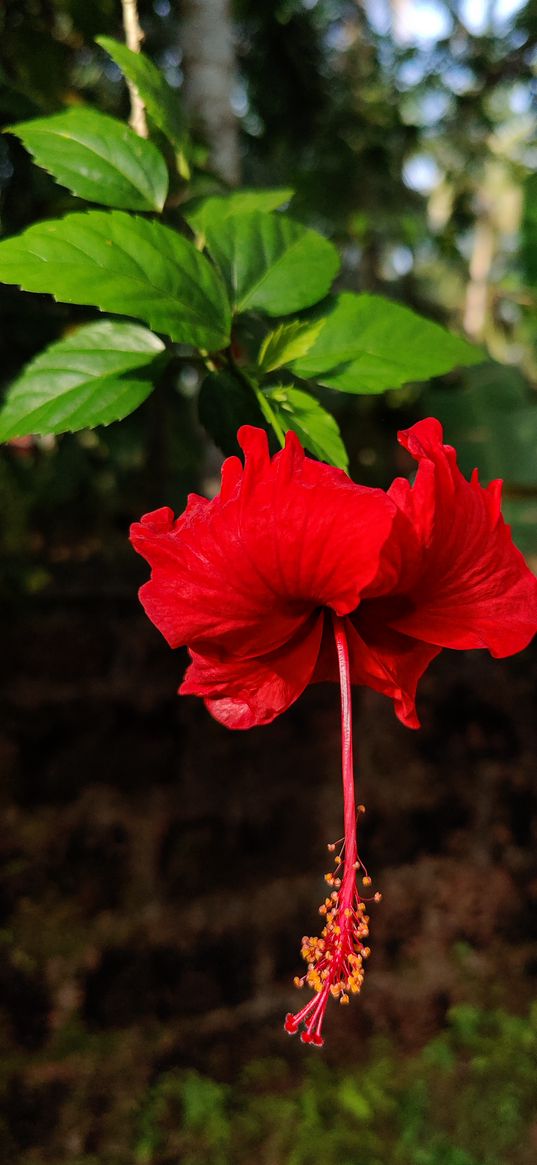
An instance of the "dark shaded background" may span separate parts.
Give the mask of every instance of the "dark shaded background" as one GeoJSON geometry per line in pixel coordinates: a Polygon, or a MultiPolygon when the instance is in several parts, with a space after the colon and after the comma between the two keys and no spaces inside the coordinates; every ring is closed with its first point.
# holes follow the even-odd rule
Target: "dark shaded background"
{"type": "MultiPolygon", "coordinates": [[[[367,805],[361,850],[384,899],[374,912],[367,986],[352,1008],[330,1011],[322,1067],[311,1067],[311,1052],[283,1034],[282,1015],[294,1005],[301,936],[317,926],[327,842],[341,833],[338,700],[336,689],[313,688],[272,727],[233,735],[212,721],[199,702],[174,695],[186,660],[169,651],[135,600],[146,570],[127,545],[128,524],[163,501],[181,508],[188,488],[213,488],[219,460],[197,422],[192,369],[176,384],[110,430],[7,446],[0,459],[2,642],[0,973],[0,1162],[164,1165],[263,1161],[266,1165],[355,1164],[378,1114],[387,1141],[366,1141],[368,1165],[389,1160],[431,1165],[531,1165],[537,1150],[534,1044],[505,1018],[489,1040],[501,1046],[505,1070],[482,1065],[484,1106],[476,1126],[458,1107],[480,1054],[477,1024],[501,1012],[528,1017],[537,976],[537,929],[535,651],[498,663],[481,654],[444,653],[421,684],[419,734],[401,728],[384,698],[365,691],[356,694],[359,796],[367,805]],[[460,1043],[442,1061],[454,1099],[446,1134],[461,1121],[454,1148],[416,1124],[420,1088],[384,1108],[391,1086],[379,1067],[395,1056],[401,1080],[425,1047],[437,1049],[422,1078],[441,1071],[437,1040],[459,1017],[460,1043]],[[363,1082],[339,1123],[353,1134],[347,1149],[322,1103],[331,1079],[342,1080],[339,1097],[368,1061],[378,1090],[372,1100],[363,1082]],[[510,1057],[519,1062],[525,1045],[527,1075],[513,1084],[510,1057]],[[494,1119],[512,1139],[487,1141],[494,1119]]],[[[521,442],[515,411],[522,406],[533,425],[534,301],[528,291],[521,240],[521,195],[534,158],[530,148],[537,14],[534,2],[471,31],[458,5],[430,4],[445,23],[429,41],[380,12],[341,3],[256,5],[243,1],[235,9],[244,182],[296,185],[298,212],[343,246],[345,286],[380,290],[460,329],[479,228],[493,221],[493,261],[487,274],[487,314],[480,332],[496,363],[433,387],[413,386],[379,400],[326,396],[341,422],[356,479],[381,486],[411,467],[396,450],[395,433],[428,410],[442,416],[468,467],[479,460],[486,477],[504,473],[516,536],[530,557],[535,554],[536,472],[533,441],[521,442]]],[[[1,7],[0,103],[5,124],[82,97],[119,114],[129,110],[121,81],[91,44],[95,33],[121,34],[117,3],[6,2],[1,7]]],[[[2,287],[0,357],[6,384],[32,354],[85,313],[2,287]]],[[[34,168],[13,137],[0,142],[1,223],[4,234],[70,208],[71,197],[34,168]]],[[[147,49],[181,91],[181,29],[177,5],[141,4],[147,49]]],[[[442,1123],[445,1099],[430,1104],[430,1129],[442,1123]]]]}

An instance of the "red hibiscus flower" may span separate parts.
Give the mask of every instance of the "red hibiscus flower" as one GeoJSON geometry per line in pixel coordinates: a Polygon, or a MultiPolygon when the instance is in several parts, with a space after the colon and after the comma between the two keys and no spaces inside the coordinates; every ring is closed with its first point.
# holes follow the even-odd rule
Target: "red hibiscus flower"
{"type": "Polygon", "coordinates": [[[151,579],[139,591],[144,609],[172,647],[188,645],[192,661],[179,692],[203,697],[211,714],[231,729],[267,724],[291,705],[311,681],[339,680],[341,691],[345,837],[334,871],[326,876],[332,891],[320,909],[326,920],[321,938],[304,938],[302,952],[308,971],[296,984],[310,986],[316,992],[301,1011],[285,1020],[289,1033],[303,1025],[304,1042],[322,1044],[321,1026],[330,994],[344,1004],[362,985],[368,923],[365,901],[358,892],[356,874],[361,868],[365,885],[371,884],[357,854],[352,756],[351,683],[366,685],[393,698],[396,715],[409,727],[419,727],[414,701],[419,678],[442,648],[487,648],[495,657],[507,656],[525,647],[537,629],[537,583],[511,539],[500,512],[500,482],[483,489],[474,475],[469,483],[457,469],[455,450],[443,445],[441,424],[429,418],[400,435],[400,441],[419,462],[415,484],[398,478],[387,492],[355,485],[342,471],[308,459],[294,433],[288,433],[285,449],[270,460],[265,432],[246,426],[238,434],[246,465],[234,456],[224,462],[220,495],[210,500],[191,494],[184,514],[176,520],[167,507],[145,516],[131,528],[131,543],[152,567],[151,579]]]}

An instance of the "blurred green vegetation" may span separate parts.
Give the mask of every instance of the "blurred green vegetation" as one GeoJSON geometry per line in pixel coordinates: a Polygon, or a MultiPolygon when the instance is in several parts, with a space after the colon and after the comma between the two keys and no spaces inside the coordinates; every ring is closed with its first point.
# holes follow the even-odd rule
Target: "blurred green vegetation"
{"type": "MultiPolygon", "coordinates": [[[[505,477],[508,515],[523,551],[536,553],[537,462],[534,455],[536,302],[535,57],[537,42],[536,1],[476,6],[464,0],[351,4],[346,0],[279,0],[275,3],[235,0],[237,72],[233,103],[239,125],[244,185],[291,185],[297,192],[293,212],[334,238],[344,253],[341,287],[382,292],[456,328],[489,348],[491,367],[451,377],[424,395],[421,386],[410,386],[379,401],[345,400],[329,390],[323,403],[335,413],[351,453],[351,473],[366,484],[386,485],[399,466],[392,451],[394,432],[428,411],[443,418],[448,439],[462,447],[464,468],[479,464],[484,480],[505,477]]],[[[97,539],[102,554],[114,543],[118,553],[131,514],[165,500],[180,508],[189,488],[210,488],[216,462],[209,463],[196,417],[199,371],[188,363],[173,385],[117,427],[87,436],[35,442],[28,452],[15,447],[2,451],[0,489],[10,508],[1,548],[8,557],[39,558],[54,539],[60,503],[62,524],[97,539]]],[[[0,11],[0,124],[49,112],[84,101],[112,114],[128,116],[128,95],[119,70],[93,40],[98,34],[122,37],[120,0],[6,0],[0,11]]],[[[3,287],[0,292],[0,365],[6,385],[33,354],[75,322],[93,316],[3,287]]],[[[36,167],[13,136],[0,142],[0,225],[3,235],[73,208],[73,198],[36,167]]],[[[160,65],[182,104],[183,74],[181,6],[168,0],[139,0],[147,53],[160,65]]],[[[194,193],[216,183],[203,167],[195,172],[194,193]]],[[[29,589],[44,584],[47,566],[41,561],[29,589]]]]}
{"type": "MultiPolygon", "coordinates": [[[[388,1041],[374,1041],[352,1067],[336,1067],[309,1053],[298,1074],[283,1058],[258,1059],[237,1072],[234,1082],[221,1082],[192,1070],[165,1070],[142,1090],[130,1094],[128,1107],[118,1105],[114,1115],[120,1123],[100,1145],[99,1156],[84,1155],[71,1158],[68,1165],[172,1165],[249,1165],[254,1159],[261,1165],[387,1165],[489,1165],[534,1165],[537,1142],[537,1005],[525,1016],[514,1016],[502,1011],[485,1012],[466,1004],[451,1009],[446,1032],[430,1041],[419,1054],[404,1059],[388,1041]]],[[[73,1033],[64,1050],[65,1059],[75,1056],[82,1033],[73,1033]]],[[[20,1159],[20,1165],[35,1165],[50,1158],[36,1150],[20,1159]]],[[[89,1060],[95,1049],[86,1040],[83,1051],[89,1060]]],[[[75,1094],[70,1104],[82,1099],[75,1094]]]]}
{"type": "MultiPolygon", "coordinates": [[[[408,464],[398,456],[393,435],[426,412],[440,417],[467,473],[477,464],[485,481],[501,476],[506,480],[506,514],[525,553],[537,553],[536,373],[537,189],[535,178],[537,0],[512,6],[436,0],[424,5],[338,0],[235,0],[238,69],[234,102],[240,126],[244,185],[295,186],[300,217],[335,239],[343,253],[342,287],[385,294],[468,333],[488,348],[491,362],[429,388],[415,385],[378,399],[343,398],[325,389],[322,402],[336,413],[351,455],[351,474],[368,485],[385,485],[408,464]]],[[[189,1069],[163,1067],[151,1053],[151,1024],[140,1018],[130,1031],[101,1031],[77,1016],[38,1051],[11,1036],[0,1079],[2,1102],[16,1115],[0,1127],[0,1163],[8,1165],[179,1165],[457,1165],[533,1165],[537,1157],[537,1010],[523,1017],[459,1006],[451,1011],[448,1028],[412,1057],[385,1043],[357,1047],[354,1065],[338,1066],[306,1049],[297,1060],[257,1060],[241,1069],[242,1048],[237,1049],[237,1078],[222,1082],[189,1069]]],[[[198,370],[186,360],[180,376],[123,423],[97,432],[14,444],[0,451],[2,598],[50,597],[61,608],[66,587],[94,598],[128,576],[127,599],[133,601],[135,565],[125,535],[131,518],[164,502],[181,509],[188,490],[213,487],[219,459],[206,444],[196,418],[198,370]]],[[[3,125],[88,100],[106,112],[127,117],[128,97],[119,72],[93,42],[95,35],[122,36],[119,0],[5,0],[0,7],[0,120],[3,125]]],[[[0,287],[0,369],[6,385],[38,350],[91,313],[0,287]]],[[[19,142],[0,137],[0,230],[6,235],[73,208],[73,199],[33,165],[19,142]]],[[[183,83],[179,5],[165,0],[139,0],[146,49],[181,97],[183,83]]],[[[450,716],[467,715],[470,744],[453,734],[453,770],[466,746],[478,785],[494,747],[497,714],[486,706],[486,692],[462,702],[458,686],[440,727],[444,741],[450,716]],[[473,703],[485,708],[482,725],[473,703]]],[[[40,938],[54,983],[63,942],[82,951],[87,927],[51,910],[52,928],[40,938]]],[[[522,782],[519,812],[526,854],[530,851],[531,796],[522,782]]],[[[173,713],[166,704],[165,717],[141,729],[160,741],[173,713]]],[[[60,702],[42,715],[47,735],[57,729],[60,702]]],[[[21,977],[39,974],[20,941],[21,977]]],[[[64,768],[77,773],[81,754],[67,752],[64,768]]],[[[516,741],[527,732],[506,716],[506,729],[516,741]]],[[[516,789],[518,752],[505,745],[516,789]]],[[[23,1017],[28,1009],[17,985],[13,1005],[23,1017]]],[[[41,876],[59,896],[54,868],[41,876]]],[[[98,647],[110,639],[109,628],[94,633],[98,647]]],[[[528,942],[532,905],[520,928],[528,942]]],[[[36,933],[40,901],[27,926],[36,933]]],[[[27,873],[19,901],[28,903],[27,873]]],[[[152,666],[143,675],[150,691],[152,666]]],[[[37,1010],[49,1013],[39,994],[37,1010]]]]}
{"type": "Polygon", "coordinates": [[[388,1044],[378,1043],[366,1063],[353,1070],[329,1067],[321,1060],[309,1063],[299,1083],[284,1060],[259,1061],[248,1066],[233,1086],[221,1084],[193,1072],[164,1074],[155,1084],[140,1107],[134,1159],[142,1165],[153,1165],[176,1152],[183,1165],[239,1165],[255,1159],[262,1165],[356,1165],[363,1160],[371,1165],[495,1165],[529,1165],[534,1161],[537,1142],[537,1007],[526,1017],[516,1017],[500,1011],[487,1013],[465,1004],[451,1009],[447,1031],[430,1042],[419,1055],[402,1061],[388,1044]]]}

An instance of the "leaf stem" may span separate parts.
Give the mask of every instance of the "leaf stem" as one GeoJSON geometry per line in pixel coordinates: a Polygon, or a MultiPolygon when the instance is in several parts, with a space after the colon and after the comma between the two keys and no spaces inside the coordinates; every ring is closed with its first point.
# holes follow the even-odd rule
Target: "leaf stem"
{"type": "Polygon", "coordinates": [[[270,424],[279,443],[282,448],[285,446],[285,433],[275,413],[272,408],[268,399],[257,382],[249,377],[236,363],[229,349],[227,354],[229,366],[238,379],[242,380],[243,383],[253,391],[265,420],[270,424]]]}
{"type": "Polygon", "coordinates": [[[270,424],[282,448],[285,446],[285,434],[269,401],[257,383],[247,380],[255,394],[262,412],[265,418],[270,424]]]}
{"type": "MultiPolygon", "coordinates": [[[[139,19],[137,0],[121,0],[126,44],[131,51],[139,54],[144,35],[139,19]]],[[[127,80],[130,97],[131,111],[129,122],[133,130],[140,136],[144,138],[148,138],[148,130],[145,107],[136,87],[131,81],[127,80]]]]}

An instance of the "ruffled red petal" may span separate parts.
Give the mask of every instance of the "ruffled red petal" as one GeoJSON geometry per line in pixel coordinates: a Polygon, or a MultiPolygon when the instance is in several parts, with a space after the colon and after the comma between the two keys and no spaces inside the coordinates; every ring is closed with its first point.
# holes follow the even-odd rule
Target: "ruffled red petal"
{"type": "Polygon", "coordinates": [[[211,501],[192,495],[184,513],[177,521],[166,507],[146,516],[131,528],[132,543],[152,566],[152,577],[139,593],[146,611],[173,647],[188,644],[193,661],[180,691],[202,696],[213,714],[226,725],[242,728],[269,722],[292,703],[311,679],[337,679],[335,652],[326,632],[321,649],[322,609],[331,609],[347,621],[352,680],[391,696],[401,722],[416,728],[415,693],[420,676],[442,647],[465,648],[485,647],[498,657],[523,649],[537,630],[537,583],[514,544],[500,513],[500,482],[482,489],[475,473],[468,483],[457,467],[455,450],[443,444],[440,422],[429,418],[400,435],[400,441],[419,462],[415,485],[398,478],[387,493],[354,485],[343,472],[307,458],[295,434],[288,434],[285,449],[270,460],[265,432],[247,426],[238,432],[246,463],[232,457],[223,464],[221,493],[211,501]]]}
{"type": "Polygon", "coordinates": [[[398,435],[400,441],[420,463],[414,486],[405,481],[396,481],[389,493],[415,530],[421,547],[420,562],[413,567],[414,578],[401,586],[409,605],[391,624],[393,629],[433,645],[460,649],[487,648],[496,657],[506,656],[525,648],[537,630],[537,581],[512,541],[510,531],[500,513],[501,483],[494,482],[485,489],[478,482],[477,471],[468,482],[458,469],[455,450],[442,443],[442,427],[437,420],[431,418],[398,435]]]}
{"type": "MultiPolygon", "coordinates": [[[[418,682],[431,662],[440,652],[441,648],[420,642],[392,629],[385,621],[382,610],[383,605],[380,601],[363,604],[355,615],[349,617],[344,621],[348,645],[352,684],[368,687],[392,699],[397,717],[407,727],[416,729],[421,726],[416,709],[416,693],[418,682]]],[[[313,678],[317,682],[328,680],[336,682],[338,678],[337,661],[332,635],[327,627],[323,640],[322,648],[313,678]]]]}
{"type": "Polygon", "coordinates": [[[191,651],[192,662],[180,688],[180,693],[201,696],[214,717],[229,728],[242,729],[269,723],[288,708],[301,694],[310,681],[314,670],[320,647],[324,618],[324,614],[320,612],[310,617],[306,624],[282,647],[255,660],[222,654],[220,658],[215,655],[207,656],[191,651]]]}
{"type": "Polygon", "coordinates": [[[147,613],[173,647],[188,643],[204,654],[219,648],[246,658],[255,658],[286,644],[316,609],[327,605],[341,615],[357,607],[362,589],[373,581],[380,568],[382,548],[390,532],[397,509],[382,491],[358,487],[341,471],[307,458],[295,434],[288,433],[285,449],[270,460],[265,432],[246,426],[238,434],[245,456],[244,470],[238,458],[230,458],[223,466],[221,493],[211,501],[192,497],[183,516],[174,522],[171,510],[160,510],[146,516],[131,528],[131,542],[152,566],[152,579],[140,589],[140,597],[147,613]]]}

